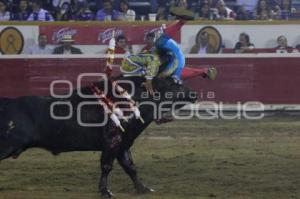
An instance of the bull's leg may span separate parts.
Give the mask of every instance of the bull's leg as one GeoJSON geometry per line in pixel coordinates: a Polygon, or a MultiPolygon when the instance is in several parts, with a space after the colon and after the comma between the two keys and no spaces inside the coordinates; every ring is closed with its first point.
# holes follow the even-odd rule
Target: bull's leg
{"type": "Polygon", "coordinates": [[[10,147],[2,148],[1,147],[0,154],[0,161],[4,159],[9,158],[12,154],[14,150],[17,150],[12,146],[8,146],[10,147]]]}
{"type": "Polygon", "coordinates": [[[113,196],[112,192],[108,189],[108,176],[111,171],[113,167],[113,163],[115,158],[115,155],[114,154],[109,152],[110,151],[104,151],[102,152],[101,161],[101,169],[102,171],[100,180],[99,185],[99,190],[102,196],[107,198],[111,198],[113,196]]]}
{"type": "Polygon", "coordinates": [[[102,170],[101,177],[99,185],[99,190],[101,193],[103,197],[110,198],[114,195],[112,193],[108,188],[107,184],[108,178],[108,176],[111,171],[113,167],[113,163],[119,152],[119,148],[122,141],[121,132],[118,127],[115,126],[111,121],[108,125],[107,131],[104,134],[105,144],[105,148],[102,153],[101,160],[101,168],[102,170]]]}
{"type": "Polygon", "coordinates": [[[145,186],[139,179],[137,175],[137,172],[134,164],[133,161],[130,150],[126,150],[128,151],[121,151],[119,154],[117,158],[119,163],[124,170],[130,177],[131,178],[138,193],[142,193],[153,192],[154,190],[145,186]]]}

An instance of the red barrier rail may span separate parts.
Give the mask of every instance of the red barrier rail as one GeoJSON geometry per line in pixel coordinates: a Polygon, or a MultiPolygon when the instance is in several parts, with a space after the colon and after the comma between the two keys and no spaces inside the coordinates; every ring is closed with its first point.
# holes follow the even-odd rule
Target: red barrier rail
{"type": "MultiPolygon", "coordinates": [[[[198,91],[201,100],[210,100],[218,102],[233,103],[249,101],[258,101],[269,104],[300,104],[300,93],[298,87],[300,84],[300,55],[286,56],[281,55],[277,57],[276,55],[270,57],[264,56],[247,55],[236,57],[238,55],[218,56],[215,55],[201,58],[187,58],[187,65],[195,67],[208,66],[213,66],[217,68],[219,73],[217,80],[211,81],[199,77],[185,82],[188,86],[198,91]]],[[[0,96],[46,95],[50,95],[50,85],[53,80],[69,80],[75,85],[78,76],[82,73],[98,73],[103,71],[105,63],[105,59],[94,56],[88,58],[84,56],[75,58],[76,57],[62,58],[55,57],[47,58],[33,58],[29,57],[19,58],[11,57],[6,56],[4,60],[0,58],[0,96]]],[[[67,92],[66,84],[62,84],[55,87],[56,92],[67,92]]],[[[84,81],[95,81],[95,78],[91,78],[84,81]]]]}

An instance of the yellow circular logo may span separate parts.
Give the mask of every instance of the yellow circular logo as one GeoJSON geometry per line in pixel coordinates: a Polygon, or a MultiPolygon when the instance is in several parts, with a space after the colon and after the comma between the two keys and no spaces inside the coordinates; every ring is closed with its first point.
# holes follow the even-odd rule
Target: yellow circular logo
{"type": "Polygon", "coordinates": [[[213,48],[216,53],[219,52],[222,44],[222,39],[221,35],[217,29],[211,26],[205,26],[199,31],[196,37],[196,44],[199,39],[200,35],[206,32],[208,35],[208,42],[213,48]]]}
{"type": "Polygon", "coordinates": [[[0,50],[2,54],[19,54],[22,52],[24,45],[24,38],[22,34],[19,30],[14,27],[8,27],[4,29],[3,29],[0,34],[0,50]]]}

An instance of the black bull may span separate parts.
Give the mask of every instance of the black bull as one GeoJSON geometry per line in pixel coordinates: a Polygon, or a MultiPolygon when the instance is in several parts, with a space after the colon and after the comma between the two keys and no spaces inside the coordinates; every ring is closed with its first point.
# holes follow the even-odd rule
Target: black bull
{"type": "MultiPolygon", "coordinates": [[[[103,196],[113,196],[107,187],[107,178],[109,173],[112,169],[113,162],[116,158],[119,163],[132,180],[138,193],[143,193],[153,191],[148,188],[138,179],[137,174],[130,152],[130,148],[134,141],[155,118],[155,107],[146,102],[151,102],[158,106],[163,102],[168,102],[164,108],[175,102],[195,102],[197,97],[191,90],[183,86],[175,84],[169,79],[154,79],[153,83],[156,90],[160,95],[155,97],[146,94],[145,90],[141,85],[143,78],[130,78],[130,79],[135,84],[133,100],[141,104],[139,108],[145,123],[133,117],[127,122],[121,122],[126,132],[122,133],[114,124],[110,119],[105,126],[99,127],[89,127],[78,125],[78,114],[83,122],[90,123],[96,123],[103,120],[105,114],[103,108],[98,104],[96,104],[97,99],[89,98],[83,98],[78,95],[78,90],[74,90],[70,98],[64,99],[59,99],[51,97],[44,97],[30,96],[13,99],[5,98],[0,98],[0,160],[11,157],[18,156],[24,151],[29,148],[35,147],[47,149],[54,154],[58,154],[62,152],[81,151],[102,151],[101,162],[102,173],[99,185],[99,190],[103,196]],[[73,108],[73,113],[71,118],[63,120],[54,119],[50,116],[51,106],[55,102],[69,102],[73,108]],[[76,108],[83,102],[95,102],[95,105],[83,106],[79,114],[76,108]]],[[[58,105],[53,110],[56,115],[64,116],[68,115],[69,109],[67,105],[58,105]]],[[[94,95],[89,86],[80,89],[83,94],[94,95]]],[[[112,88],[111,83],[108,83],[108,96],[116,101],[121,100],[115,98],[111,93],[112,88]]],[[[124,88],[131,92],[132,88],[129,84],[120,84],[124,88]]],[[[104,86],[103,81],[95,83],[102,90],[104,86]]],[[[128,78],[119,77],[115,79],[129,80],[128,78]]],[[[175,109],[181,108],[184,105],[180,104],[175,109]]]]}

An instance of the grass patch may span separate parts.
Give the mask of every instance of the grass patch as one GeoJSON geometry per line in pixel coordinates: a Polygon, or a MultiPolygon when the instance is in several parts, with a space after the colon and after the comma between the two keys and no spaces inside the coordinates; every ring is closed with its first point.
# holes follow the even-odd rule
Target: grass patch
{"type": "MultiPolygon", "coordinates": [[[[135,199],[141,198],[150,199],[209,199],[213,198],[244,199],[295,199],[300,198],[300,122],[295,118],[268,118],[258,121],[224,121],[220,120],[210,121],[189,120],[185,121],[178,121],[160,126],[152,125],[136,142],[133,148],[133,154],[140,176],[146,184],[155,189],[155,193],[141,196],[136,195],[129,179],[117,164],[110,176],[109,183],[112,190],[118,198],[135,199]]],[[[7,199],[88,199],[99,198],[97,188],[100,172],[99,153],[93,152],[82,152],[66,153],[55,157],[45,151],[37,149],[27,150],[18,160],[6,160],[0,163],[0,198],[7,199]]]]}

